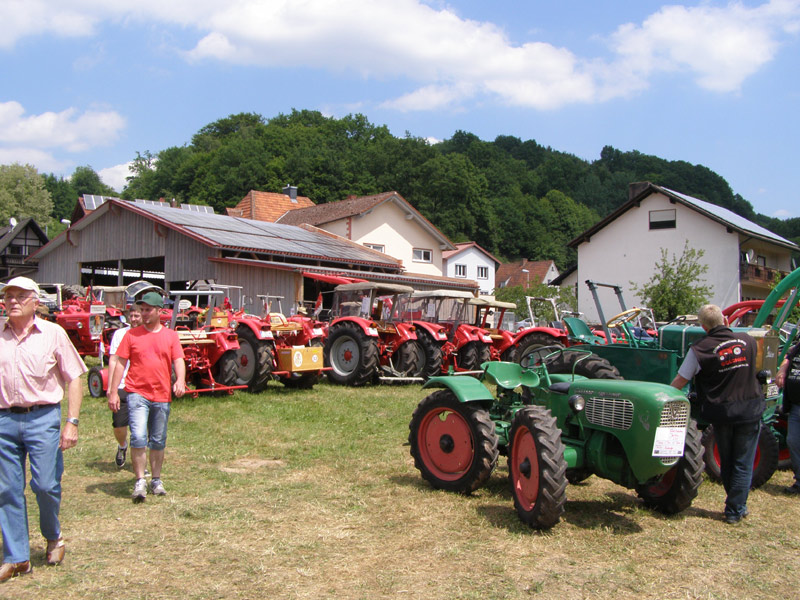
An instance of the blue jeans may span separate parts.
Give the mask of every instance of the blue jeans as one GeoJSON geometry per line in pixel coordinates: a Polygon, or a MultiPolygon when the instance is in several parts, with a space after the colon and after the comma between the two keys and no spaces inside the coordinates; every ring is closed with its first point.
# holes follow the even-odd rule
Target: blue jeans
{"type": "Polygon", "coordinates": [[[714,423],[714,430],[719,453],[722,483],[727,494],[725,505],[725,516],[743,516],[747,509],[746,505],[752,479],[754,461],[761,425],[760,421],[749,423],[714,423]]]}
{"type": "Polygon", "coordinates": [[[794,485],[800,487],[800,404],[793,404],[787,419],[788,424],[787,439],[787,445],[789,449],[793,472],[795,480],[794,485]]]}
{"type": "Polygon", "coordinates": [[[171,403],[167,402],[153,402],[136,393],[128,393],[128,408],[130,429],[131,433],[129,445],[133,448],[143,448],[147,447],[153,450],[163,450],[166,446],[168,418],[170,413],[171,403]]]}
{"type": "Polygon", "coordinates": [[[27,506],[24,491],[25,486],[26,456],[30,461],[31,480],[30,486],[35,495],[39,509],[40,531],[47,540],[57,540],[60,536],[59,512],[61,497],[61,479],[63,472],[63,459],[60,444],[61,409],[59,404],[26,413],[12,413],[6,410],[0,411],[0,526],[2,530],[4,562],[17,563],[29,560],[30,554],[27,506]]]}

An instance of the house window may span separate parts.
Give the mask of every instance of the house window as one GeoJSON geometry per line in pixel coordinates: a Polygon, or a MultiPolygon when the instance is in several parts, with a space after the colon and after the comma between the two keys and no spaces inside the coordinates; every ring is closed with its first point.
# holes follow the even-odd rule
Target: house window
{"type": "Polygon", "coordinates": [[[432,251],[428,249],[422,249],[415,248],[413,251],[413,261],[417,262],[432,263],[432,251]]]}
{"type": "Polygon", "coordinates": [[[456,264],[455,267],[455,276],[458,277],[466,277],[467,273],[467,266],[464,264],[456,264]]]}
{"type": "Polygon", "coordinates": [[[657,210],[649,212],[649,229],[652,230],[659,229],[676,228],[676,209],[670,209],[668,210],[657,210]]]}
{"type": "Polygon", "coordinates": [[[489,271],[488,267],[484,266],[481,266],[477,267],[477,275],[478,279],[488,279],[489,274],[488,270],[489,271]]]}
{"type": "Polygon", "coordinates": [[[385,246],[381,244],[377,244],[365,243],[363,245],[368,248],[377,251],[384,253],[385,253],[385,246]]]}
{"type": "Polygon", "coordinates": [[[765,267],[766,265],[766,258],[765,256],[757,255],[756,258],[756,264],[760,266],[765,267]]]}

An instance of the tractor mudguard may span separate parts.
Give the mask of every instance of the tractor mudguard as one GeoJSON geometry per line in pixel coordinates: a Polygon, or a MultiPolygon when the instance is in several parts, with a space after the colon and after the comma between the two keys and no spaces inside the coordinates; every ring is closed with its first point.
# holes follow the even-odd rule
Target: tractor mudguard
{"type": "Polygon", "coordinates": [[[446,331],[443,326],[434,323],[423,321],[413,321],[414,328],[425,330],[430,335],[432,339],[439,341],[446,341],[448,337],[446,331]]]}
{"type": "Polygon", "coordinates": [[[519,344],[525,338],[532,334],[545,334],[563,343],[568,340],[565,330],[559,329],[552,327],[530,327],[519,331],[518,331],[514,337],[513,344],[519,344]]]}
{"type": "Polygon", "coordinates": [[[412,340],[416,340],[417,336],[415,332],[415,328],[413,324],[409,323],[396,322],[394,324],[397,331],[398,338],[403,341],[412,340]]]}
{"type": "Polygon", "coordinates": [[[460,402],[494,402],[494,397],[491,393],[479,380],[472,377],[458,376],[436,376],[429,379],[422,387],[425,388],[446,388],[453,392],[460,402]]]}
{"type": "Polygon", "coordinates": [[[365,319],[360,317],[340,317],[329,325],[333,326],[339,323],[346,322],[350,322],[355,324],[362,329],[365,335],[372,337],[380,337],[378,331],[373,325],[373,321],[369,319],[365,319]]]}

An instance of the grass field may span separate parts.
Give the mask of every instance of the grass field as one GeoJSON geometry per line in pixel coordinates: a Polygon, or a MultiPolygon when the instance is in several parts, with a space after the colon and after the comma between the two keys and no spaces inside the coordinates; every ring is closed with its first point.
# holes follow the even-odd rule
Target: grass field
{"type": "Polygon", "coordinates": [[[562,598],[682,598],[725,599],[792,597],[800,571],[800,500],[783,496],[780,489],[791,482],[789,472],[781,472],[749,498],[750,517],[734,527],[721,522],[723,489],[706,480],[693,506],[679,516],[666,517],[643,508],[633,492],[594,477],[570,488],[563,522],[545,534],[530,530],[517,519],[508,488],[506,463],[503,457],[489,484],[468,498],[433,490],[420,478],[407,449],[408,424],[414,407],[427,392],[417,386],[352,389],[320,384],[311,391],[292,391],[273,383],[263,394],[178,399],[173,405],[164,475],[168,495],[135,506],[129,498],[134,479],[129,465],[119,472],[112,462],[115,448],[106,401],[85,396],[78,447],[65,453],[64,497],[61,516],[68,552],[62,566],[46,568],[35,500],[28,496],[34,574],[0,585],[0,598],[40,599],[111,599],[410,598],[440,599],[562,598]]]}

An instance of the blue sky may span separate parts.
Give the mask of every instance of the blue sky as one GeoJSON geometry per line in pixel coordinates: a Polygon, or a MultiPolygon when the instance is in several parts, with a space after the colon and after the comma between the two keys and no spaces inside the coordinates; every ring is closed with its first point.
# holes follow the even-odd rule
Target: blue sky
{"type": "Polygon", "coordinates": [[[386,124],[393,133],[442,140],[463,129],[489,141],[500,135],[512,135],[595,161],[604,145],[705,165],[721,175],[762,214],[780,217],[800,217],[800,0],[662,3],[643,0],[547,2],[542,1],[428,0],[138,0],[0,0],[0,164],[30,163],[42,171],[69,176],[77,165],[89,165],[120,192],[129,162],[138,153],[183,145],[204,125],[237,112],[255,112],[268,118],[297,109],[318,110],[335,118],[360,111],[374,124],[386,124]]]}

